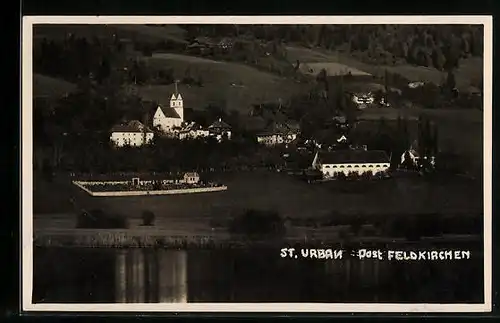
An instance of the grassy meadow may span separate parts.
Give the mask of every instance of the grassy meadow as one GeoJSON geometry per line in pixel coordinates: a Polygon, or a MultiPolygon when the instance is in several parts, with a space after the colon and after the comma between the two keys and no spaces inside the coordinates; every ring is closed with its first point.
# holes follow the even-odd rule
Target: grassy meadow
{"type": "MultiPolygon", "coordinates": [[[[236,110],[247,114],[249,106],[254,103],[276,101],[280,98],[284,100],[295,94],[308,90],[308,86],[280,76],[259,70],[253,67],[240,63],[226,62],[185,55],[161,53],[141,58],[151,67],[161,69],[173,69],[176,78],[182,79],[188,69],[191,77],[195,79],[202,78],[203,86],[191,86],[180,84],[178,89],[183,95],[185,107],[196,109],[204,108],[209,104],[223,105],[229,110],[236,110]]],[[[170,97],[174,90],[174,85],[138,86],[138,94],[145,99],[157,101],[164,104],[169,104],[170,97]]]]}
{"type": "MultiPolygon", "coordinates": [[[[364,63],[349,55],[342,53],[338,53],[321,49],[312,49],[300,47],[289,46],[287,49],[287,57],[290,61],[294,61],[298,60],[307,65],[318,66],[324,66],[315,69],[316,74],[323,67],[333,66],[336,67],[328,72],[333,74],[336,72],[341,72],[347,68],[347,70],[352,70],[352,74],[362,75],[362,73],[370,74],[374,76],[383,76],[386,70],[393,73],[397,73],[412,81],[417,81],[432,82],[440,85],[446,77],[446,73],[436,70],[438,69],[419,66],[414,66],[407,64],[403,64],[395,66],[376,66],[364,63]]],[[[466,90],[478,83],[483,76],[483,59],[475,57],[461,60],[459,68],[455,72],[457,87],[461,90],[466,90]]]]}
{"type": "Polygon", "coordinates": [[[38,97],[57,98],[70,93],[76,89],[76,85],[66,81],[60,79],[39,74],[33,74],[33,96],[34,98],[38,97]]]}

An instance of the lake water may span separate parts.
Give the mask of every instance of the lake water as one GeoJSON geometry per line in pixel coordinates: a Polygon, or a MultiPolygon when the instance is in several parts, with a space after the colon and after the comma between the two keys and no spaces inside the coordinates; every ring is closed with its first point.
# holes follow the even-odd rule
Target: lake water
{"type": "Polygon", "coordinates": [[[354,302],[461,303],[483,303],[483,252],[471,250],[471,258],[467,260],[398,262],[383,260],[362,260],[346,257],[341,260],[318,260],[280,258],[280,249],[184,250],[149,249],[117,249],[35,248],[34,253],[34,280],[33,303],[146,303],[163,302],[167,303],[206,302],[354,302]]]}

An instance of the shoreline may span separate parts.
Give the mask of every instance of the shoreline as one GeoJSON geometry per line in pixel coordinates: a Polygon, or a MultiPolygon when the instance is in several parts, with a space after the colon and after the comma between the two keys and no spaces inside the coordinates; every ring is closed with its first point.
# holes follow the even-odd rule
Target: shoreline
{"type": "Polygon", "coordinates": [[[73,184],[87,193],[92,196],[101,197],[108,197],[131,196],[138,196],[161,195],[169,195],[186,194],[201,193],[216,192],[225,191],[229,188],[225,185],[210,187],[198,187],[179,189],[155,190],[142,190],[120,191],[99,191],[101,192],[92,191],[84,186],[85,181],[72,181],[73,184]]]}
{"type": "Polygon", "coordinates": [[[323,232],[324,233],[286,235],[282,237],[254,239],[241,235],[231,234],[224,230],[219,230],[203,233],[190,233],[183,231],[171,232],[150,228],[144,230],[116,229],[55,229],[35,230],[33,238],[33,246],[38,247],[100,248],[173,248],[177,249],[196,248],[240,248],[261,246],[281,248],[298,244],[305,246],[313,246],[317,248],[327,248],[327,245],[361,245],[365,247],[371,247],[379,245],[404,246],[423,246],[427,245],[435,247],[441,244],[452,244],[457,247],[462,244],[468,245],[473,244],[482,244],[482,239],[480,235],[465,234],[459,235],[445,235],[434,237],[422,237],[418,240],[411,241],[404,238],[367,236],[363,237],[352,236],[348,237],[340,237],[323,232]]]}

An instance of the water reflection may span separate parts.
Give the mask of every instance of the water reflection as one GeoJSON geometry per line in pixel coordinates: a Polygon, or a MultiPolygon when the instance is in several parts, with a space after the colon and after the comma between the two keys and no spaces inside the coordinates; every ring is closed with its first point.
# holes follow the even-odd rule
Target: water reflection
{"type": "Polygon", "coordinates": [[[190,251],[157,249],[36,249],[34,255],[34,302],[63,303],[158,303],[217,302],[423,302],[431,303],[483,302],[482,257],[474,257],[469,260],[448,262],[394,262],[375,260],[360,261],[355,259],[329,260],[281,259],[277,250],[194,250],[190,251]]]}
{"type": "Polygon", "coordinates": [[[116,263],[115,288],[116,302],[121,303],[149,303],[153,302],[172,303],[187,303],[187,251],[133,249],[116,251],[116,263]]]}

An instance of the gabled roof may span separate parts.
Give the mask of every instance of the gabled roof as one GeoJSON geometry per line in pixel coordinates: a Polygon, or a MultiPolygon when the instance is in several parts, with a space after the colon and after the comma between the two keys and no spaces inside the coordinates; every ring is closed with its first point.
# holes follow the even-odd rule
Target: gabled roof
{"type": "Polygon", "coordinates": [[[322,164],[337,164],[360,163],[389,163],[389,159],[387,155],[384,151],[376,150],[338,150],[340,151],[323,152],[319,152],[318,155],[319,159],[322,164]]]}
{"type": "Polygon", "coordinates": [[[168,107],[164,107],[160,105],[158,105],[158,108],[161,109],[162,112],[166,118],[176,118],[180,119],[181,118],[180,116],[174,108],[168,107]]]}
{"type": "Polygon", "coordinates": [[[177,96],[177,98],[175,93],[173,93],[170,100],[182,100],[182,97],[180,93],[177,94],[177,96]]]}
{"type": "Polygon", "coordinates": [[[209,129],[224,129],[226,130],[231,129],[231,126],[220,119],[218,119],[218,120],[212,123],[208,128],[209,129]]]}
{"type": "Polygon", "coordinates": [[[131,122],[116,125],[112,127],[111,132],[124,132],[137,133],[141,133],[145,131],[150,133],[154,132],[152,130],[145,126],[140,122],[136,120],[129,121],[131,122]]]}
{"type": "Polygon", "coordinates": [[[202,126],[194,122],[191,122],[180,129],[180,132],[187,132],[199,130],[203,130],[202,126]]]}

